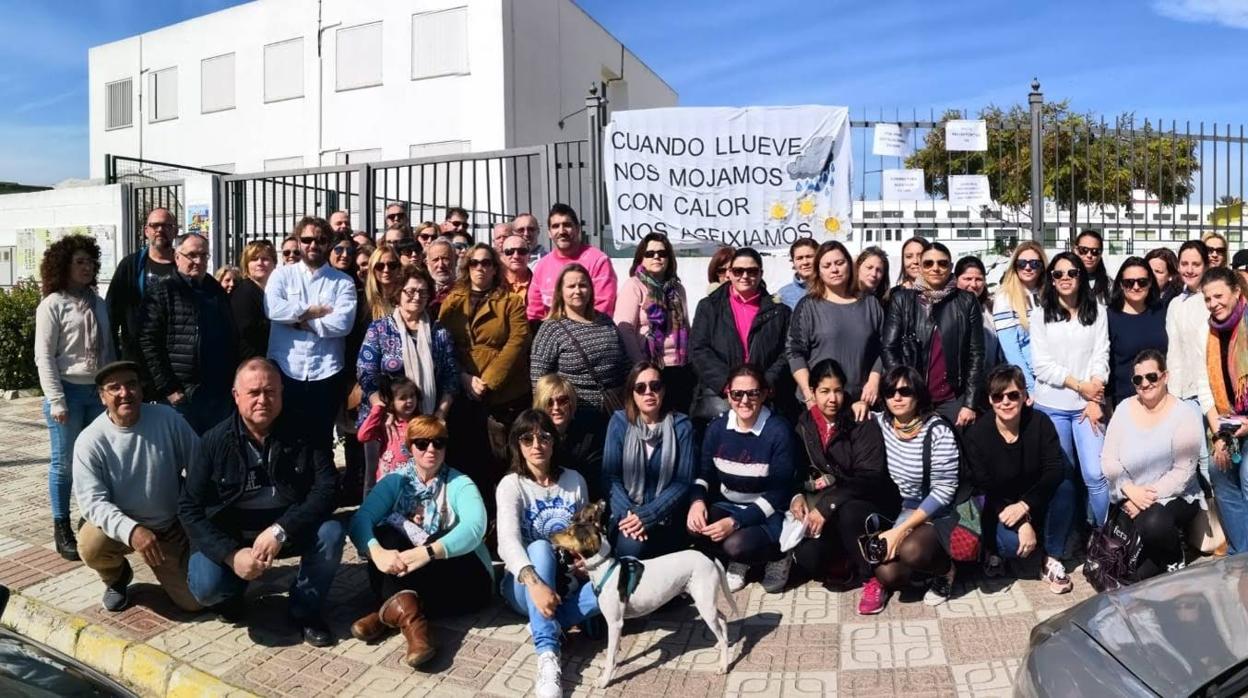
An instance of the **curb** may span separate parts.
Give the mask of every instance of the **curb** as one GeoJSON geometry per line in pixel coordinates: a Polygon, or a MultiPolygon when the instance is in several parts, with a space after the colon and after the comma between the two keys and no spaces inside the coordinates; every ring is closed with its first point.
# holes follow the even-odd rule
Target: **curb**
{"type": "Polygon", "coordinates": [[[14,591],[0,623],[33,640],[48,646],[128,685],[142,695],[161,697],[254,697],[254,694],[227,683],[144,643],[126,639],[101,625],[95,624],[82,617],[66,613],[14,591]]]}

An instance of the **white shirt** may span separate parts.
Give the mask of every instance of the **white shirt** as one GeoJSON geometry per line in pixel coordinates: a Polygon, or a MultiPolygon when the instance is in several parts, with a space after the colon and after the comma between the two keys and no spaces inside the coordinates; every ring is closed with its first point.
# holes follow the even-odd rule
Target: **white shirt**
{"type": "Polygon", "coordinates": [[[1202,412],[1206,412],[1214,406],[1208,382],[1206,358],[1209,333],[1209,313],[1205,305],[1203,294],[1198,292],[1188,294],[1186,290],[1171,300],[1166,312],[1166,329],[1168,338],[1167,359],[1170,392],[1177,397],[1186,399],[1198,398],[1202,412]]]}
{"type": "Polygon", "coordinates": [[[271,322],[268,357],[276,363],[284,374],[299,381],[316,381],[332,377],[344,368],[345,337],[353,327],[357,298],[353,279],[326,263],[314,270],[301,263],[277,267],[272,273],[265,288],[265,311],[271,322]],[[330,305],[334,309],[329,315],[303,323],[297,328],[298,319],[313,305],[330,305]]]}
{"type": "Polygon", "coordinates": [[[1036,382],[1034,400],[1037,405],[1060,410],[1082,410],[1087,402],[1075,391],[1063,386],[1068,375],[1082,381],[1098,378],[1107,384],[1109,375],[1109,344],[1107,310],[1103,305],[1097,304],[1097,318],[1091,326],[1085,326],[1075,317],[1059,322],[1045,323],[1043,307],[1034,308],[1029,315],[1033,370],[1036,382]]]}

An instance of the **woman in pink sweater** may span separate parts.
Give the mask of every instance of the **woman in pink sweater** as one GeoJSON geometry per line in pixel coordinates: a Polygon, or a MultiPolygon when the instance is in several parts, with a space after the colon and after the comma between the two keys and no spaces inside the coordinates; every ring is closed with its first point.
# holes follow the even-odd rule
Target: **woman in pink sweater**
{"type": "Polygon", "coordinates": [[[688,365],[687,348],[690,326],[686,292],[677,274],[677,261],[672,245],[664,234],[652,233],[645,236],[637,246],[628,279],[621,285],[615,308],[614,317],[624,348],[631,363],[650,361],[662,367],[662,378],[666,388],[665,408],[687,414],[691,403],[695,379],[688,365]]]}

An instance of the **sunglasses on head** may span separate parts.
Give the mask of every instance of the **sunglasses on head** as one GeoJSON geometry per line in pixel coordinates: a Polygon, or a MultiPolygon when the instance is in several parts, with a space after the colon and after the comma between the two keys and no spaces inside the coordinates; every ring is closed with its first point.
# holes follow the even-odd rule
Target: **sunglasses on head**
{"type": "Polygon", "coordinates": [[[1015,262],[1015,269],[1019,271],[1024,271],[1028,270],[1033,271],[1038,271],[1044,266],[1039,259],[1020,259],[1015,262]]]}
{"type": "Polygon", "coordinates": [[[503,255],[508,257],[528,254],[529,252],[528,248],[524,247],[515,247],[513,248],[507,248],[502,251],[503,255]]]}
{"type": "Polygon", "coordinates": [[[1144,374],[1137,374],[1133,375],[1131,380],[1133,385],[1137,387],[1141,386],[1146,382],[1151,385],[1157,383],[1160,378],[1160,372],[1149,372],[1144,374]]]}
{"type": "Polygon", "coordinates": [[[915,391],[913,387],[907,385],[905,386],[896,386],[890,389],[886,388],[883,392],[883,397],[886,399],[890,399],[896,396],[904,398],[913,398],[915,395],[915,391]]]}
{"type": "Polygon", "coordinates": [[[1146,277],[1141,277],[1139,278],[1125,278],[1121,280],[1120,285],[1125,290],[1129,290],[1134,289],[1141,290],[1149,287],[1149,279],[1146,277]]]}
{"type": "Polygon", "coordinates": [[[762,394],[762,389],[757,389],[739,390],[732,390],[728,391],[729,398],[735,402],[742,402],[747,399],[756,400],[760,398],[762,394]]]}
{"type": "Polygon", "coordinates": [[[1080,274],[1079,270],[1075,268],[1064,270],[1060,270],[1056,269],[1050,272],[1051,278],[1056,281],[1066,278],[1073,279],[1078,279],[1080,274]]]}
{"type": "Polygon", "coordinates": [[[1102,253],[1102,248],[1096,247],[1088,247],[1080,245],[1075,247],[1076,253],[1081,256],[1090,256],[1099,257],[1102,253]]]}
{"type": "Polygon", "coordinates": [[[537,444],[547,446],[553,444],[553,436],[546,432],[541,431],[537,432],[532,432],[524,434],[519,437],[519,442],[526,447],[531,447],[537,444]]]}
{"type": "Polygon", "coordinates": [[[662,392],[665,386],[663,382],[659,380],[644,382],[638,382],[633,385],[633,391],[640,396],[648,393],[653,393],[657,394],[662,392]]]}
{"type": "Polygon", "coordinates": [[[947,259],[927,259],[922,261],[922,269],[930,269],[937,267],[943,270],[951,268],[951,261],[947,259]]]}
{"type": "Polygon", "coordinates": [[[447,438],[417,438],[410,441],[410,447],[413,451],[422,452],[429,450],[431,446],[435,450],[440,451],[446,448],[447,442],[447,438]]]}
{"type": "Polygon", "coordinates": [[[668,254],[666,250],[661,249],[659,250],[648,250],[643,253],[643,257],[649,259],[668,259],[668,254]]]}
{"type": "Polygon", "coordinates": [[[1017,402],[1021,399],[1022,395],[1021,391],[1017,390],[1010,390],[991,394],[990,397],[990,401],[994,404],[998,404],[1005,400],[1009,400],[1011,402],[1017,402]]]}
{"type": "Polygon", "coordinates": [[[761,267],[730,267],[729,270],[730,274],[735,277],[742,277],[746,276],[751,277],[758,277],[761,273],[761,267]]]}
{"type": "Polygon", "coordinates": [[[492,268],[494,264],[493,260],[489,258],[483,258],[479,259],[469,259],[467,263],[468,268],[472,269],[481,268],[492,268]]]}

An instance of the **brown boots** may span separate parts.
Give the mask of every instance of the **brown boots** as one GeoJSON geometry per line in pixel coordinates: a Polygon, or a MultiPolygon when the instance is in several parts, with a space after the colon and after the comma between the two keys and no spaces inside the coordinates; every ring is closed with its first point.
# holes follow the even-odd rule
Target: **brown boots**
{"type": "Polygon", "coordinates": [[[378,612],[373,612],[359,619],[353,623],[350,630],[353,637],[358,640],[368,643],[374,642],[380,639],[388,632],[389,628],[382,623],[378,612]]]}
{"type": "MultiPolygon", "coordinates": [[[[419,597],[415,592],[405,590],[395,594],[382,605],[378,615],[381,624],[400,630],[407,642],[407,648],[404,658],[405,663],[414,668],[430,660],[435,655],[435,649],[430,641],[428,623],[423,614],[419,597]]],[[[370,616],[356,623],[363,623],[369,620],[370,616]]]]}

